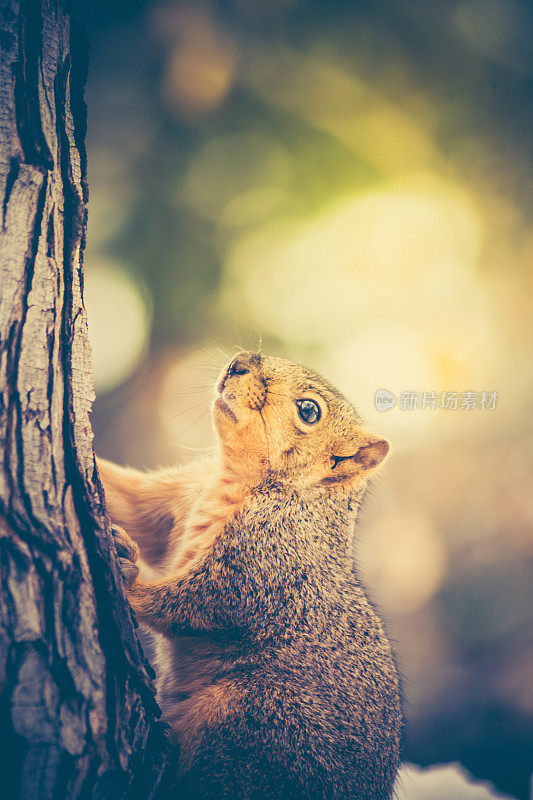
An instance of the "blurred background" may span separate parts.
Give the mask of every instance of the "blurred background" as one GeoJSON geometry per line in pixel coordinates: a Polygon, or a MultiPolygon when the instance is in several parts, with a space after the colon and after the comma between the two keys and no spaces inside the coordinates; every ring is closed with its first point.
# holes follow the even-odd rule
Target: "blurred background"
{"type": "Polygon", "coordinates": [[[503,792],[526,798],[533,757],[533,473],[532,370],[533,222],[533,6],[519,0],[374,0],[367,2],[295,0],[164,0],[113,2],[74,3],[91,43],[88,87],[89,226],[86,259],[86,291],[97,395],[93,416],[96,452],[119,462],[146,468],[189,460],[213,445],[209,408],[212,380],[236,348],[256,348],[304,362],[322,372],[352,399],[371,427],[392,441],[393,457],[367,502],[358,530],[358,552],[370,591],[385,618],[404,674],[407,719],[405,758],[422,765],[458,760],[477,777],[489,779],[503,792]],[[397,403],[383,412],[375,408],[378,389],[393,393],[397,403]]]}

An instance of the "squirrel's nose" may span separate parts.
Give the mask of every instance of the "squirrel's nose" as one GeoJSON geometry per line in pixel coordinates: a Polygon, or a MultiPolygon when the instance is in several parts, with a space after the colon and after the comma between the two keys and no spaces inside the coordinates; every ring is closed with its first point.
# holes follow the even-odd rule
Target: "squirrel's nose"
{"type": "Polygon", "coordinates": [[[260,366],[261,358],[259,354],[251,352],[240,352],[234,357],[233,361],[229,364],[227,375],[244,375],[249,373],[254,367],[256,368],[260,366]]]}
{"type": "Polygon", "coordinates": [[[244,375],[249,373],[250,371],[249,367],[241,361],[235,359],[230,365],[228,369],[228,376],[239,375],[244,375]]]}
{"type": "Polygon", "coordinates": [[[243,376],[251,372],[253,368],[259,367],[261,361],[261,357],[258,354],[245,352],[241,352],[236,355],[227,368],[223,378],[218,386],[218,391],[222,392],[227,379],[233,376],[243,376]]]}

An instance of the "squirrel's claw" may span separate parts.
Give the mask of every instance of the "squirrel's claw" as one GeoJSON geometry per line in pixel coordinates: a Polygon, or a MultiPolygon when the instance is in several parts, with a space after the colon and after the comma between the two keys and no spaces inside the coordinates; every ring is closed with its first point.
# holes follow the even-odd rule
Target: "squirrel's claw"
{"type": "Polygon", "coordinates": [[[114,539],[123,579],[124,585],[127,590],[131,589],[139,574],[139,569],[135,563],[139,556],[139,547],[128,535],[121,527],[112,524],[111,529],[114,539]]]}

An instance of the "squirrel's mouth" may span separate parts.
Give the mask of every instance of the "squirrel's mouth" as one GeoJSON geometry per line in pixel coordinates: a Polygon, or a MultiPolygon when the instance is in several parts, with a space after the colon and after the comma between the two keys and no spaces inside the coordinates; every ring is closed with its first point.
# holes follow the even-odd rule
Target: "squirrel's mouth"
{"type": "Polygon", "coordinates": [[[225,415],[230,418],[233,422],[237,423],[237,417],[229,406],[222,398],[223,397],[218,397],[215,402],[215,407],[221,411],[225,415]]]}

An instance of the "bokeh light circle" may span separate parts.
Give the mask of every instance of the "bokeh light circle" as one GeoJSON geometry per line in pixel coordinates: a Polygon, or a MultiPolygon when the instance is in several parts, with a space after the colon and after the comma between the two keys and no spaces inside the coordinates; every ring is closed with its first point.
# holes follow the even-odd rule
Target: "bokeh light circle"
{"type": "Polygon", "coordinates": [[[150,312],[146,298],[139,286],[123,267],[117,263],[108,259],[93,259],[86,272],[84,296],[88,317],[89,335],[93,356],[93,366],[96,391],[106,392],[121,384],[136,368],[145,350],[150,327],[150,312]]]}

